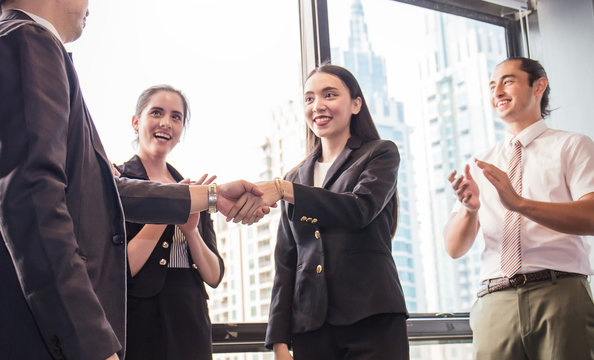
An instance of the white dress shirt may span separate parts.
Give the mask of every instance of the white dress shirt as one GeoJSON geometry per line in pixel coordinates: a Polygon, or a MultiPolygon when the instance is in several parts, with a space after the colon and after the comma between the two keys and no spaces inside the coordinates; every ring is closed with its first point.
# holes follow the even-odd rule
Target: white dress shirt
{"type": "Polygon", "coordinates": [[[316,161],[314,165],[314,186],[317,187],[322,187],[324,181],[327,173],[334,161],[328,162],[322,162],[316,161]]]}
{"type": "MultiPolygon", "coordinates": [[[[559,130],[549,129],[544,120],[540,120],[516,135],[522,145],[522,196],[528,199],[545,202],[568,202],[577,200],[584,195],[594,192],[594,143],[588,136],[559,130]]],[[[521,223],[521,248],[522,266],[518,273],[527,273],[548,269],[584,274],[592,274],[589,258],[590,248],[585,237],[557,232],[522,216],[521,223]]],[[[472,162],[471,174],[477,183],[480,191],[481,206],[478,213],[480,225],[485,241],[485,247],[481,256],[481,279],[503,277],[500,268],[500,245],[502,238],[504,215],[506,210],[501,203],[495,188],[485,177],[477,166],[472,162]]],[[[508,134],[505,140],[498,143],[489,151],[477,158],[480,160],[491,163],[505,172],[513,149],[512,135],[508,134]]],[[[463,206],[457,201],[455,212],[463,206]]]]}

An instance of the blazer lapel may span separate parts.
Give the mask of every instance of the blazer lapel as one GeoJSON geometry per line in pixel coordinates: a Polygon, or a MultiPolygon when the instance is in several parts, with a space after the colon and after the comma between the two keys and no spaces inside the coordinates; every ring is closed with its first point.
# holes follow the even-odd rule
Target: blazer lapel
{"type": "Polygon", "coordinates": [[[304,185],[313,186],[314,164],[318,157],[316,154],[309,156],[299,167],[299,175],[300,183],[304,185]]]}
{"type": "Polygon", "coordinates": [[[336,159],[328,170],[322,185],[322,188],[327,188],[329,182],[333,179],[337,172],[347,160],[349,156],[352,151],[353,150],[346,146],[345,147],[336,159]]]}
{"type": "Polygon", "coordinates": [[[361,141],[355,137],[351,137],[342,151],[333,163],[329,169],[322,185],[322,188],[327,188],[330,184],[335,178],[339,169],[343,168],[342,167],[348,159],[353,149],[358,149],[361,145],[361,141]]]}

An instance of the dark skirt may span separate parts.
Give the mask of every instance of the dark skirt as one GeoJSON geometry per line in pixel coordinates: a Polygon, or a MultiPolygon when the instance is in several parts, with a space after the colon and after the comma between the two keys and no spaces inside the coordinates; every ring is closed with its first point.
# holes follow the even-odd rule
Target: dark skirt
{"type": "Polygon", "coordinates": [[[166,280],[163,288],[159,294],[149,298],[128,297],[126,360],[167,360],[212,360],[212,340],[211,325],[206,300],[189,269],[178,269],[172,268],[167,270],[166,280]]]}

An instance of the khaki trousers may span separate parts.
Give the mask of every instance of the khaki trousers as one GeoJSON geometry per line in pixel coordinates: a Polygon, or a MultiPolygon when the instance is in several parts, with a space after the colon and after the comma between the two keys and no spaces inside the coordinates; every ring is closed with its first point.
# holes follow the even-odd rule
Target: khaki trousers
{"type": "Polygon", "coordinates": [[[589,284],[585,277],[572,277],[532,283],[518,288],[512,288],[488,294],[476,301],[470,313],[470,325],[473,331],[474,360],[594,360],[594,304],[589,284]]]}

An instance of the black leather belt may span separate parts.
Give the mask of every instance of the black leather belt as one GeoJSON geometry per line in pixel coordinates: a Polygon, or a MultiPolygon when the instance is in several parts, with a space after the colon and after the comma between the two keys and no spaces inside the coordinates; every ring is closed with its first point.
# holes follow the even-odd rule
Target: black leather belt
{"type": "Polygon", "coordinates": [[[517,274],[510,278],[504,277],[486,280],[481,283],[477,296],[480,298],[490,293],[514,287],[515,288],[521,287],[529,283],[543,281],[551,280],[554,278],[579,277],[586,277],[586,275],[552,270],[543,270],[537,272],[522,274],[517,274]]]}

